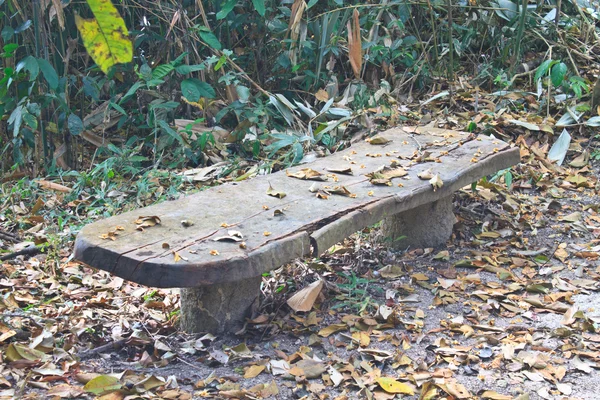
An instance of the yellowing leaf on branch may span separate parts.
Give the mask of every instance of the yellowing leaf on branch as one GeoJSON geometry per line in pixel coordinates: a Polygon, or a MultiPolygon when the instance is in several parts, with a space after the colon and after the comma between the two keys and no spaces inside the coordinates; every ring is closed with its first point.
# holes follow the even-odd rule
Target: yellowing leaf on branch
{"type": "Polygon", "coordinates": [[[95,18],[91,19],[85,19],[75,14],[75,21],[82,38],[84,45],[92,58],[104,73],[107,73],[110,68],[115,65],[121,63],[127,63],[132,61],[133,53],[133,46],[126,26],[124,21],[110,0],[86,0],[95,18]]]}

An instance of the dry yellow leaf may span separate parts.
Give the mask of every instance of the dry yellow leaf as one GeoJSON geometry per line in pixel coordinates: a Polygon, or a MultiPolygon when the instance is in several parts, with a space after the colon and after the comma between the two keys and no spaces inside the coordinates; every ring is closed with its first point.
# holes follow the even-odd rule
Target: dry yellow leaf
{"type": "Polygon", "coordinates": [[[385,391],[389,393],[398,393],[411,395],[415,394],[413,388],[407,384],[397,381],[393,378],[385,377],[377,378],[377,382],[381,388],[385,391]]]}
{"type": "Polygon", "coordinates": [[[263,365],[252,365],[246,369],[244,374],[244,378],[247,379],[253,378],[257,376],[263,371],[265,370],[265,366],[263,365]]]}

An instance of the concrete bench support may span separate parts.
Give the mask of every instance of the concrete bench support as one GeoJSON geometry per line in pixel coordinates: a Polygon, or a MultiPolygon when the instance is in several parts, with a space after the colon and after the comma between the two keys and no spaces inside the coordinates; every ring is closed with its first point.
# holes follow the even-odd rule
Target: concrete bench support
{"type": "Polygon", "coordinates": [[[425,204],[410,210],[393,215],[384,219],[382,225],[382,234],[385,241],[392,248],[399,250],[419,248],[438,247],[443,246],[451,236],[455,218],[452,205],[452,194],[434,202],[425,204]]]}
{"type": "Polygon", "coordinates": [[[181,288],[181,311],[180,326],[183,331],[190,332],[209,332],[215,334],[219,334],[227,332],[233,333],[242,329],[246,319],[252,316],[253,311],[257,309],[259,302],[260,286],[262,278],[260,276],[241,281],[229,282],[194,288],[181,288]]]}

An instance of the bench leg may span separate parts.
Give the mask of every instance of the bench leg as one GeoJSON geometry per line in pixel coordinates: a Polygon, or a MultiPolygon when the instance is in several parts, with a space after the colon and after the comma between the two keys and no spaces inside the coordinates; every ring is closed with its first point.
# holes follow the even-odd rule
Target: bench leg
{"type": "Polygon", "coordinates": [[[382,233],[385,241],[388,242],[391,248],[399,250],[419,248],[439,247],[444,245],[451,235],[453,226],[455,222],[455,217],[453,213],[452,196],[448,196],[437,201],[425,204],[418,207],[389,217],[383,220],[382,227],[382,233]],[[406,237],[402,239],[397,239],[403,236],[406,237]]]}
{"type": "Polygon", "coordinates": [[[181,313],[180,324],[183,331],[191,333],[207,332],[212,334],[235,333],[243,327],[246,318],[251,316],[253,310],[258,306],[261,281],[261,276],[246,280],[193,288],[181,288],[181,313]]]}

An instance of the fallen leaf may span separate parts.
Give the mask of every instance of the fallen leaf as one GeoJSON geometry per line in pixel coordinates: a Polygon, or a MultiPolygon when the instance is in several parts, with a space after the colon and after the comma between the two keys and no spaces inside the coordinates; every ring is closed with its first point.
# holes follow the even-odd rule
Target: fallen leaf
{"type": "Polygon", "coordinates": [[[376,136],[366,139],[366,141],[372,145],[383,145],[391,142],[391,140],[379,135],[376,135],[376,136]]]}
{"type": "Polygon", "coordinates": [[[314,170],[309,168],[304,168],[294,173],[290,173],[286,169],[286,172],[287,176],[292,177],[299,179],[305,180],[309,180],[326,181],[327,179],[328,178],[317,171],[314,170]]]}
{"type": "Polygon", "coordinates": [[[142,231],[146,228],[152,227],[157,225],[161,223],[161,219],[157,216],[141,216],[136,220],[133,222],[137,225],[135,229],[142,231]]]}
{"type": "Polygon", "coordinates": [[[351,167],[344,167],[336,168],[338,167],[334,167],[330,168],[327,168],[328,173],[329,172],[348,175],[353,175],[353,173],[351,167]]]}
{"type": "Polygon", "coordinates": [[[281,199],[285,197],[286,195],[286,193],[273,189],[273,188],[269,182],[269,187],[266,193],[267,193],[267,195],[281,199]]]}
{"type": "Polygon", "coordinates": [[[84,391],[98,395],[120,389],[122,385],[118,378],[108,375],[101,375],[91,380],[84,386],[84,391]]]}
{"type": "Polygon", "coordinates": [[[434,175],[431,169],[427,169],[427,170],[421,172],[417,174],[418,177],[423,180],[429,180],[433,178],[434,176],[434,175]]]}
{"type": "Polygon", "coordinates": [[[438,174],[434,175],[429,181],[430,184],[432,185],[434,193],[439,187],[440,189],[443,185],[443,182],[441,178],[440,178],[438,174]]]}
{"type": "Polygon", "coordinates": [[[323,281],[319,279],[299,291],[287,300],[287,304],[296,312],[306,312],[311,310],[318,296],[322,289],[323,285],[323,281]]]}
{"type": "Polygon", "coordinates": [[[244,377],[246,379],[250,379],[255,377],[265,370],[266,366],[262,365],[252,365],[245,370],[244,377]]]}
{"type": "Polygon", "coordinates": [[[393,378],[385,377],[377,378],[377,382],[381,388],[385,391],[389,393],[398,393],[411,395],[415,394],[413,388],[405,383],[399,382],[393,378]]]}
{"type": "Polygon", "coordinates": [[[344,330],[345,330],[349,327],[345,324],[334,324],[326,327],[322,329],[318,332],[318,335],[323,337],[327,337],[334,333],[344,330]]]}

